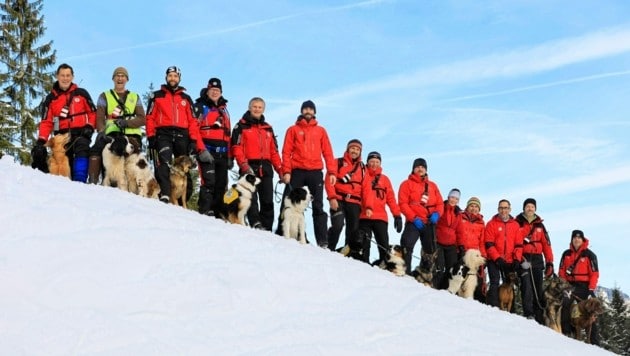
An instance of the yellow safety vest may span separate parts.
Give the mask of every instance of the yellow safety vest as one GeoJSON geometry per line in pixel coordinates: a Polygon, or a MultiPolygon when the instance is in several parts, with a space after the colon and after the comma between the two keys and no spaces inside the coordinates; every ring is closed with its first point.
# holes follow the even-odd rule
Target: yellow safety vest
{"type": "MultiPolygon", "coordinates": [[[[107,102],[106,122],[105,133],[106,135],[115,132],[121,132],[120,128],[114,123],[117,118],[112,118],[112,114],[115,109],[120,105],[114,96],[113,96],[111,91],[106,91],[104,92],[107,102]]],[[[137,102],[139,98],[138,94],[132,92],[128,92],[125,103],[125,113],[132,114],[134,113],[137,102]]],[[[142,136],[142,128],[125,128],[123,133],[126,135],[135,135],[142,136]]],[[[124,119],[128,119],[131,117],[127,117],[124,119]]]]}

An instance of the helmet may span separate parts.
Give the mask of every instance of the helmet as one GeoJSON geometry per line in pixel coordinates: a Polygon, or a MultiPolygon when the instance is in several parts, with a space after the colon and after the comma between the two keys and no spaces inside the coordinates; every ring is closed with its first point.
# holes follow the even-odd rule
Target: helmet
{"type": "Polygon", "coordinates": [[[175,66],[169,66],[166,71],[166,73],[167,77],[169,73],[173,72],[177,73],[180,78],[181,76],[181,71],[179,67],[175,66]]]}

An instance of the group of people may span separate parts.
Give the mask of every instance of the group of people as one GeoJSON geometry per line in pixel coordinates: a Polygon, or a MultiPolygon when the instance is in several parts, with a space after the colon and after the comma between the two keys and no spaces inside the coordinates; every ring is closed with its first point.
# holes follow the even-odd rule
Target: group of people
{"type": "MultiPolygon", "coordinates": [[[[378,253],[377,265],[383,266],[388,257],[389,238],[388,234],[389,212],[404,249],[407,274],[412,274],[412,256],[417,240],[421,242],[420,272],[431,272],[433,288],[446,289],[448,285],[447,271],[470,249],[478,249],[488,262],[478,272],[479,284],[474,298],[498,307],[498,288],[506,273],[515,272],[519,275],[524,316],[543,323],[544,298],[543,277],[554,274],[554,259],[549,236],[541,217],[536,214],[537,202],[531,198],[524,200],[522,212],[514,218],[511,214],[511,203],[505,199],[499,200],[497,213],[486,223],[481,212],[481,201],[471,196],[463,210],[458,206],[462,192],[453,188],[444,200],[436,183],[429,179],[426,159],[418,158],[413,161],[411,172],[400,185],[397,195],[389,178],[383,171],[381,154],[375,151],[369,152],[364,163],[362,159],[362,142],[358,139],[349,139],[343,157],[335,158],[327,130],[317,122],[315,104],[309,99],[302,104],[295,123],[287,129],[281,152],[272,125],[264,118],[265,102],[260,96],[250,99],[247,110],[232,128],[221,80],[212,77],[194,101],[180,84],[182,73],[177,66],[167,67],[164,84],[152,93],[145,112],[139,95],[126,89],[130,73],[123,67],[116,68],[112,74],[113,88],[100,94],[95,106],[87,91],[73,83],[74,71],[68,64],[61,64],[56,71],[56,82],[43,102],[37,142],[31,152],[34,168],[45,166],[47,151],[44,146],[50,135],[70,133],[70,140],[66,153],[71,163],[71,180],[97,184],[102,176],[101,152],[108,141],[119,135],[126,135],[132,144],[142,147],[142,127],[146,126],[146,135],[160,189],[160,200],[168,203],[170,192],[170,166],[176,157],[196,154],[199,170],[198,213],[214,217],[228,186],[228,172],[236,166],[240,174],[253,174],[261,179],[247,214],[248,223],[253,228],[272,231],[274,219],[274,170],[285,185],[285,196],[295,187],[307,186],[313,197],[312,208],[314,238],[318,246],[339,251],[369,264],[373,234],[378,253]],[[329,203],[330,227],[324,205],[324,190],[329,203]],[[345,225],[345,239],[340,248],[336,248],[345,225]],[[90,147],[94,131],[98,135],[90,147]],[[487,294],[485,266],[488,276],[487,294]]],[[[598,278],[597,258],[588,247],[588,240],[580,230],[574,230],[568,251],[563,252],[558,275],[573,284],[577,298],[592,297],[598,278]]],[[[280,212],[276,233],[282,236],[280,212]]]]}

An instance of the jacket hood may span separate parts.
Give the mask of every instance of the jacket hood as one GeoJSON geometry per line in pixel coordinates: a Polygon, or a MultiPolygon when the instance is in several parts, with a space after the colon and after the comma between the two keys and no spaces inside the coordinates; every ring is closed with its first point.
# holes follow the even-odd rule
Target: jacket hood
{"type": "Polygon", "coordinates": [[[249,110],[243,114],[241,121],[242,121],[249,124],[263,123],[265,122],[265,118],[262,114],[259,120],[254,119],[252,116],[250,111],[249,110]]]}

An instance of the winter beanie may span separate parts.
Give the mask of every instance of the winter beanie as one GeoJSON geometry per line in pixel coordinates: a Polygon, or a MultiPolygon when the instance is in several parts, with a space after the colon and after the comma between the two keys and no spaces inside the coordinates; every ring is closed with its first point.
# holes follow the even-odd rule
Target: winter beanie
{"type": "Polygon", "coordinates": [[[207,88],[209,89],[212,88],[217,88],[221,90],[222,92],[222,84],[220,79],[218,78],[212,78],[210,79],[209,79],[207,88]]]}
{"type": "Polygon", "coordinates": [[[480,199],[476,197],[471,197],[468,201],[466,207],[467,209],[470,205],[475,204],[481,209],[481,206],[480,199]]]}
{"type": "Polygon", "coordinates": [[[304,102],[303,102],[301,106],[300,112],[302,112],[304,108],[312,108],[314,112],[315,113],[316,113],[316,109],[315,105],[312,100],[308,100],[304,102]]]}
{"type": "Polygon", "coordinates": [[[181,70],[176,66],[169,66],[166,71],[166,75],[167,77],[169,73],[173,72],[177,73],[180,78],[181,78],[181,70]]]}
{"type": "Polygon", "coordinates": [[[537,204],[535,199],[533,198],[528,198],[524,201],[523,206],[523,210],[525,210],[525,206],[528,204],[533,204],[536,210],[537,206],[537,204]]]}
{"type": "Polygon", "coordinates": [[[116,75],[120,74],[124,75],[127,79],[128,81],[129,79],[128,71],[123,67],[117,67],[114,71],[112,77],[113,80],[116,75]]]}
{"type": "Polygon", "coordinates": [[[373,158],[375,158],[382,162],[381,156],[380,153],[376,152],[377,151],[373,151],[369,153],[367,157],[367,161],[368,161],[373,158]]]}
{"type": "Polygon", "coordinates": [[[571,238],[576,237],[580,237],[583,241],[584,239],[584,233],[580,230],[573,230],[571,236],[571,238]]]}
{"type": "Polygon", "coordinates": [[[453,197],[460,199],[461,195],[460,189],[454,188],[448,193],[448,198],[453,197]]]}
{"type": "Polygon", "coordinates": [[[413,163],[412,170],[419,166],[421,166],[427,169],[427,164],[425,159],[421,158],[416,158],[413,163]]]}
{"type": "Polygon", "coordinates": [[[353,139],[349,141],[347,145],[347,151],[350,147],[354,146],[358,148],[360,150],[362,150],[362,144],[360,140],[356,139],[353,139]]]}

